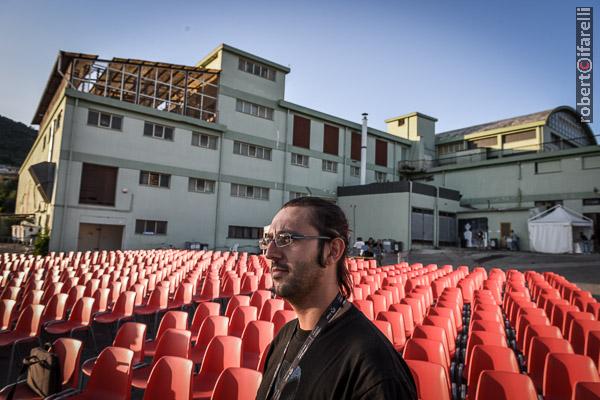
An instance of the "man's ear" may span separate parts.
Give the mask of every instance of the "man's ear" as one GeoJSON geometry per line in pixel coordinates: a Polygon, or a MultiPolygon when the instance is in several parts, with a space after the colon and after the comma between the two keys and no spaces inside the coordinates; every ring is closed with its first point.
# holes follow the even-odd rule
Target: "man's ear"
{"type": "Polygon", "coordinates": [[[336,265],[340,258],[342,258],[345,253],[346,248],[344,241],[338,237],[333,239],[329,242],[329,246],[327,246],[327,251],[325,255],[325,260],[326,264],[330,264],[336,265]]]}

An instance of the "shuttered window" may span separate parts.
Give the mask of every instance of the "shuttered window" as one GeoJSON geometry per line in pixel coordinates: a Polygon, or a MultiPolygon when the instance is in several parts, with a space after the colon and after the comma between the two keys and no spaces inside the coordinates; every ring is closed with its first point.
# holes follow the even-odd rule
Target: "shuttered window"
{"type": "Polygon", "coordinates": [[[352,132],[351,141],[351,159],[359,161],[361,160],[361,134],[360,134],[356,132],[352,132]]]}
{"type": "Polygon", "coordinates": [[[382,140],[376,139],[376,148],[375,161],[376,165],[383,166],[387,166],[387,142],[382,140]]]}
{"type": "Polygon", "coordinates": [[[323,152],[327,154],[338,155],[339,139],[339,128],[325,124],[324,129],[324,135],[323,152]]]}
{"type": "Polygon", "coordinates": [[[294,115],[293,140],[293,146],[301,147],[309,149],[310,147],[310,120],[296,115],[294,115]]]}
{"type": "Polygon", "coordinates": [[[118,172],[118,167],[113,167],[84,163],[82,169],[79,202],[81,204],[91,204],[109,206],[115,206],[115,201],[116,184],[118,172]]]}

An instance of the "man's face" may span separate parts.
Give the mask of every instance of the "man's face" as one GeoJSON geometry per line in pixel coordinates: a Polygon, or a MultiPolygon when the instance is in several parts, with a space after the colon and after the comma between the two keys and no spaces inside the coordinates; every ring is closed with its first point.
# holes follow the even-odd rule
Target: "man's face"
{"type": "MultiPolygon", "coordinates": [[[[305,240],[294,240],[290,245],[278,248],[273,241],[267,249],[265,254],[272,262],[271,271],[275,293],[280,296],[289,300],[293,303],[301,302],[305,297],[310,295],[318,287],[325,270],[319,267],[318,240],[312,239],[305,240]]],[[[289,207],[279,211],[270,225],[270,234],[287,233],[301,234],[308,236],[315,236],[320,233],[310,224],[310,209],[303,207],[289,207]]]]}

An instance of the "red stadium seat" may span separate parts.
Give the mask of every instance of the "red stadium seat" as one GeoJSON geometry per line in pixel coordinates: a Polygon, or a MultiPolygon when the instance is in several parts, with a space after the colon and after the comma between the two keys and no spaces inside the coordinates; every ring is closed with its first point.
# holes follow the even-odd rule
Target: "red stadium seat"
{"type": "Polygon", "coordinates": [[[266,348],[271,342],[273,340],[274,326],[272,322],[258,320],[256,321],[250,321],[246,327],[241,337],[242,341],[242,359],[241,366],[245,368],[254,369],[258,368],[260,358],[266,348]]]}
{"type": "Polygon", "coordinates": [[[157,399],[166,400],[189,400],[191,397],[191,388],[193,364],[190,360],[181,357],[163,356],[153,367],[149,377],[147,386],[143,398],[149,400],[157,399]]]}
{"type": "Polygon", "coordinates": [[[504,371],[519,373],[519,366],[513,350],[507,347],[491,345],[477,345],[472,349],[472,354],[468,368],[467,378],[468,390],[468,399],[474,399],[477,389],[480,373],[485,370],[504,371]]]}
{"type": "Polygon", "coordinates": [[[169,311],[164,314],[161,320],[157,331],[154,339],[145,342],[145,355],[152,357],[155,354],[156,346],[161,337],[167,329],[187,330],[187,321],[188,315],[186,312],[178,311],[169,311]]]}
{"type": "Polygon", "coordinates": [[[242,341],[240,338],[231,336],[216,336],[209,344],[202,362],[200,372],[193,377],[193,399],[202,400],[207,400],[211,398],[214,389],[219,376],[225,369],[232,367],[240,367],[241,359],[241,349],[242,341]]]}
{"type": "Polygon", "coordinates": [[[254,400],[262,379],[262,374],[258,371],[246,368],[228,367],[219,376],[212,395],[211,400],[254,400]]]}
{"type": "Polygon", "coordinates": [[[206,317],[199,330],[197,335],[197,339],[191,350],[190,357],[194,363],[199,365],[202,361],[207,347],[211,340],[216,336],[226,336],[228,332],[229,318],[224,316],[212,315],[206,317]]]}
{"type": "Polygon", "coordinates": [[[444,368],[437,363],[418,360],[407,359],[406,362],[410,370],[415,382],[419,399],[428,399],[451,400],[449,389],[451,383],[447,381],[447,374],[444,368]]]}
{"type": "Polygon", "coordinates": [[[257,319],[257,308],[253,306],[238,306],[234,311],[230,319],[229,323],[228,334],[231,336],[235,336],[241,338],[244,330],[248,323],[257,319]]]}
{"type": "Polygon", "coordinates": [[[194,343],[197,339],[199,330],[204,320],[209,316],[218,316],[220,313],[220,304],[212,302],[202,302],[204,303],[199,303],[193,316],[190,330],[192,335],[191,339],[194,343]]]}
{"type": "Polygon", "coordinates": [[[550,353],[574,353],[571,345],[567,340],[547,337],[534,337],[531,344],[530,352],[528,358],[527,367],[528,373],[532,380],[538,392],[542,392],[546,357],[550,353]]]}
{"type": "Polygon", "coordinates": [[[485,370],[480,375],[475,396],[475,400],[511,400],[515,399],[524,400],[537,400],[538,396],[532,381],[528,376],[519,373],[506,371],[497,371],[485,370]]]}
{"type": "Polygon", "coordinates": [[[545,400],[549,400],[570,399],[576,383],[581,381],[588,382],[600,382],[597,369],[593,362],[589,357],[577,354],[559,353],[549,353],[546,359],[545,363],[543,385],[543,395],[545,400]]]}

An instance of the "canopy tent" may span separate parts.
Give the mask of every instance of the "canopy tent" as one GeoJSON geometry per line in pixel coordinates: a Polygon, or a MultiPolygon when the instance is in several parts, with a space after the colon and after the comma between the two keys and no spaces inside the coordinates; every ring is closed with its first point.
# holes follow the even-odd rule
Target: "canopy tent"
{"type": "Polygon", "coordinates": [[[530,246],[531,250],[537,252],[557,254],[564,253],[573,253],[573,247],[574,237],[579,241],[579,236],[573,234],[574,230],[587,232],[588,239],[593,225],[592,220],[561,205],[557,205],[533,217],[528,219],[528,223],[530,246]]]}

